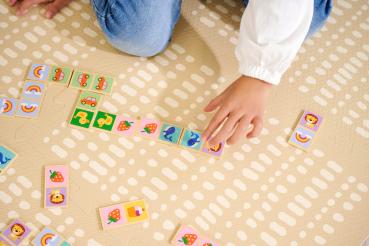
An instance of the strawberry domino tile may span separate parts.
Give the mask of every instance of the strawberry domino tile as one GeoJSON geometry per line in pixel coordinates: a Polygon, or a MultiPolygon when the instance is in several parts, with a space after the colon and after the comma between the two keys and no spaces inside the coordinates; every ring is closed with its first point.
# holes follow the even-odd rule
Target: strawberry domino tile
{"type": "Polygon", "coordinates": [[[149,215],[146,202],[143,200],[136,200],[133,201],[117,204],[105,207],[99,208],[100,219],[103,230],[107,230],[119,227],[125,225],[136,223],[145,221],[149,219],[149,215]]]}
{"type": "Polygon", "coordinates": [[[207,238],[207,237],[200,234],[197,230],[190,226],[186,225],[181,225],[179,229],[178,229],[171,242],[171,245],[180,246],[185,246],[189,245],[198,246],[208,245],[215,246],[220,246],[220,244],[212,240],[207,238]]]}
{"type": "Polygon", "coordinates": [[[69,191],[69,169],[67,165],[52,165],[48,166],[45,166],[45,179],[44,202],[44,207],[48,208],[55,207],[65,207],[68,205],[69,191]]]}

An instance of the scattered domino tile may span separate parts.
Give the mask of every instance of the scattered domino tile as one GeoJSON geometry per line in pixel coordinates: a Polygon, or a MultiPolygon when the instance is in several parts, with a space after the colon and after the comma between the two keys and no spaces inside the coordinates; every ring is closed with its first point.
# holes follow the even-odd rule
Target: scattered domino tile
{"type": "Polygon", "coordinates": [[[40,104],[42,103],[35,101],[31,101],[26,99],[22,99],[19,101],[19,105],[16,114],[16,116],[30,118],[37,118],[40,110],[40,104]]]}
{"type": "Polygon", "coordinates": [[[76,107],[85,109],[89,110],[94,111],[96,110],[99,103],[102,98],[103,97],[99,94],[93,92],[87,91],[81,91],[81,92],[78,99],[76,107]]]}
{"type": "Polygon", "coordinates": [[[210,146],[208,142],[207,141],[203,144],[202,151],[208,154],[210,154],[217,157],[220,157],[224,149],[225,142],[222,142],[214,146],[210,146]]]}
{"type": "Polygon", "coordinates": [[[100,207],[99,212],[102,226],[103,230],[105,230],[115,228],[120,226],[126,223],[127,222],[127,218],[125,216],[124,209],[122,204],[118,204],[110,206],[101,208],[100,207]]]}
{"type": "Polygon", "coordinates": [[[323,119],[321,116],[316,114],[309,111],[304,111],[303,115],[302,116],[299,121],[299,125],[304,127],[315,132],[317,131],[322,123],[323,119]]]}
{"type": "Polygon", "coordinates": [[[30,81],[26,81],[23,86],[23,89],[21,98],[24,99],[30,99],[41,100],[45,92],[45,88],[46,88],[44,83],[30,81]]]}
{"type": "Polygon", "coordinates": [[[45,191],[45,197],[44,206],[45,208],[58,207],[65,207],[67,206],[68,194],[67,187],[56,187],[54,188],[46,188],[45,191]]]}
{"type": "Polygon", "coordinates": [[[135,131],[136,126],[137,124],[137,120],[129,117],[123,116],[117,116],[115,122],[113,129],[113,132],[121,135],[128,136],[132,136],[135,131]]]}
{"type": "Polygon", "coordinates": [[[64,165],[52,165],[50,166],[45,166],[45,182],[44,203],[44,207],[48,208],[51,207],[66,207],[68,202],[68,196],[69,192],[68,191],[69,175],[68,166],[64,165]]]}
{"type": "Polygon", "coordinates": [[[193,245],[194,246],[198,245],[200,235],[199,234],[195,229],[186,225],[182,225],[178,230],[171,243],[172,245],[181,246],[193,245]]]}
{"type": "Polygon", "coordinates": [[[202,236],[200,236],[199,243],[198,245],[203,246],[220,246],[220,244],[212,240],[202,236]]]}
{"type": "Polygon", "coordinates": [[[0,236],[0,246],[12,246],[1,234],[0,236]]]}
{"type": "Polygon", "coordinates": [[[23,240],[30,234],[31,230],[28,226],[24,225],[26,224],[24,223],[18,219],[14,219],[4,231],[2,235],[3,235],[3,237],[7,239],[11,244],[16,245],[20,245],[23,240]]]}
{"type": "Polygon", "coordinates": [[[47,80],[49,74],[50,66],[45,64],[32,64],[28,73],[27,78],[27,79],[34,80],[47,80]]]}
{"type": "Polygon", "coordinates": [[[71,125],[84,128],[89,128],[92,121],[93,120],[94,112],[78,108],[75,108],[75,109],[69,123],[71,125]]]}
{"type": "Polygon", "coordinates": [[[153,139],[157,139],[160,133],[160,128],[159,128],[161,124],[160,121],[159,121],[155,119],[147,119],[145,118],[140,120],[140,125],[139,123],[138,131],[139,135],[143,137],[147,137],[153,139]]]}
{"type": "Polygon", "coordinates": [[[198,150],[201,148],[202,144],[201,133],[197,131],[194,131],[189,129],[185,129],[180,142],[180,145],[186,147],[193,149],[198,150]]]}
{"type": "Polygon", "coordinates": [[[102,111],[98,111],[93,124],[93,127],[96,128],[108,131],[111,131],[114,125],[115,119],[116,119],[116,115],[108,113],[102,111]]]}
{"type": "Polygon", "coordinates": [[[74,71],[73,75],[70,82],[70,87],[83,90],[89,90],[93,81],[93,75],[90,73],[79,71],[74,71]]]}
{"type": "Polygon", "coordinates": [[[165,123],[161,127],[159,139],[163,141],[164,141],[176,144],[178,143],[182,133],[183,129],[183,128],[171,124],[165,123]]]}
{"type": "Polygon", "coordinates": [[[138,200],[134,201],[123,203],[123,205],[125,212],[126,217],[129,223],[134,223],[144,221],[148,219],[149,217],[148,210],[146,204],[144,200],[138,200]]]}
{"type": "Polygon", "coordinates": [[[106,94],[110,95],[112,91],[113,83],[113,78],[101,75],[96,75],[94,79],[93,86],[92,84],[91,90],[98,93],[106,94]]]}
{"type": "Polygon", "coordinates": [[[148,210],[146,204],[144,200],[137,200],[135,201],[127,202],[105,207],[99,208],[100,218],[103,230],[110,229],[130,224],[144,221],[149,218],[148,210]]]}
{"type": "Polygon", "coordinates": [[[0,174],[4,173],[7,168],[16,157],[18,155],[13,151],[7,147],[0,145],[0,174]]]}
{"type": "Polygon", "coordinates": [[[0,98],[0,116],[14,116],[16,112],[18,101],[17,99],[13,98],[0,98]]]}
{"type": "Polygon", "coordinates": [[[71,244],[64,240],[59,246],[71,246],[71,244]]]}
{"type": "Polygon", "coordinates": [[[57,84],[63,85],[66,86],[68,85],[73,72],[73,69],[64,67],[56,66],[52,66],[48,80],[57,84]]]}
{"type": "Polygon", "coordinates": [[[311,144],[313,138],[315,134],[314,132],[298,126],[293,132],[288,142],[290,144],[301,149],[306,151],[311,144]]]}
{"type": "Polygon", "coordinates": [[[32,242],[33,245],[36,246],[59,246],[60,244],[63,239],[53,230],[49,228],[45,227],[42,231],[38,233],[32,242]]]}
{"type": "Polygon", "coordinates": [[[45,186],[48,187],[66,187],[68,186],[69,174],[69,170],[67,165],[53,165],[49,166],[45,166],[45,186]]]}

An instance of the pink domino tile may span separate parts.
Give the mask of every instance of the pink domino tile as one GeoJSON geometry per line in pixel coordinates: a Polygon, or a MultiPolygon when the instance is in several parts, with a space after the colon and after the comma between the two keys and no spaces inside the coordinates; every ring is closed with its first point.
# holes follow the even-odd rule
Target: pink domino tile
{"type": "Polygon", "coordinates": [[[123,204],[117,204],[112,206],[104,207],[100,208],[99,211],[102,228],[105,230],[110,229],[121,226],[126,223],[127,223],[127,218],[125,217],[125,213],[124,209],[123,204]]]}
{"type": "Polygon", "coordinates": [[[53,165],[49,166],[45,166],[45,186],[48,187],[67,187],[68,185],[69,174],[69,170],[67,165],[53,165]]]}
{"type": "Polygon", "coordinates": [[[172,241],[172,245],[181,246],[194,245],[192,246],[198,245],[198,243],[200,240],[200,236],[198,232],[194,229],[193,228],[186,225],[182,225],[178,230],[175,236],[172,241]]]}
{"type": "Polygon", "coordinates": [[[143,120],[142,118],[139,124],[138,131],[139,135],[143,137],[147,137],[151,139],[158,139],[158,137],[160,133],[160,126],[161,124],[159,120],[154,119],[150,119],[144,118],[143,120]]]}
{"type": "Polygon", "coordinates": [[[138,122],[136,119],[124,116],[117,116],[115,122],[114,126],[112,131],[117,134],[127,136],[131,136],[134,134],[136,127],[137,129],[138,122]]]}

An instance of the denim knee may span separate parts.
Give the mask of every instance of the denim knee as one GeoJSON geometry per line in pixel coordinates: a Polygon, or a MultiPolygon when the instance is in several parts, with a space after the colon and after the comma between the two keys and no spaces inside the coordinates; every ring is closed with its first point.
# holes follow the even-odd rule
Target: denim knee
{"type": "MultiPolygon", "coordinates": [[[[100,25],[108,41],[116,48],[131,55],[147,57],[153,56],[164,50],[170,41],[174,27],[179,18],[181,2],[181,0],[162,0],[158,1],[148,0],[105,0],[104,6],[98,6],[94,5],[95,10],[100,25]]],[[[99,4],[102,2],[98,0],[99,4]]]]}

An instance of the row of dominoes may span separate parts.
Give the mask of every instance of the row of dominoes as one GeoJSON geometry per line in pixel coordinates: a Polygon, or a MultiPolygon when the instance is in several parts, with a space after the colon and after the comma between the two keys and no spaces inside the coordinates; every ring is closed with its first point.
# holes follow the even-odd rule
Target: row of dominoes
{"type": "Polygon", "coordinates": [[[44,178],[45,182],[44,187],[44,208],[59,207],[65,207],[68,205],[69,193],[69,170],[67,165],[51,165],[49,166],[45,166],[44,178]]]}
{"type": "Polygon", "coordinates": [[[309,111],[304,111],[304,112],[298,122],[298,124],[291,135],[289,140],[288,142],[292,145],[305,151],[308,149],[312,142],[312,141],[321,125],[323,121],[323,117],[309,111]]]}
{"type": "Polygon", "coordinates": [[[69,121],[69,125],[88,129],[91,127],[127,137],[137,134],[143,137],[164,142],[182,146],[194,150],[203,152],[218,157],[222,154],[224,147],[224,143],[222,142],[215,146],[211,146],[202,140],[201,132],[181,127],[167,123],[162,123],[158,120],[152,119],[136,119],[122,115],[113,114],[97,110],[97,107],[101,99],[100,95],[95,93],[82,91],[69,121]]]}
{"type": "Polygon", "coordinates": [[[46,87],[45,83],[26,80],[23,86],[21,95],[20,99],[10,98],[0,98],[0,116],[6,116],[11,117],[13,116],[31,118],[37,118],[39,114],[44,94],[45,94],[46,87]]]}
{"type": "Polygon", "coordinates": [[[194,246],[220,246],[220,244],[214,241],[203,235],[202,235],[192,227],[186,225],[182,225],[177,231],[173,238],[171,242],[172,245],[179,246],[193,245],[194,246]]]}
{"type": "MultiPolygon", "coordinates": [[[[0,246],[16,246],[21,245],[24,240],[29,236],[32,231],[30,227],[29,227],[23,222],[19,219],[15,219],[7,226],[2,234],[0,234],[0,246]]],[[[41,232],[39,232],[33,240],[32,243],[35,246],[72,246],[64,239],[53,230],[49,228],[45,227],[41,232]]]]}
{"type": "Polygon", "coordinates": [[[60,85],[67,86],[81,90],[92,91],[97,93],[110,95],[112,91],[114,81],[113,77],[100,74],[96,74],[76,69],[65,67],[43,64],[32,64],[28,73],[26,79],[32,80],[45,81],[53,82],[60,85]]]}
{"type": "Polygon", "coordinates": [[[145,221],[149,219],[149,214],[147,205],[144,200],[136,200],[133,201],[117,204],[110,206],[99,208],[100,219],[103,230],[111,229],[122,226],[145,221]]]}
{"type": "Polygon", "coordinates": [[[15,152],[9,148],[3,145],[0,145],[0,175],[6,171],[6,170],[14,160],[17,156],[16,152],[15,152]]]}

